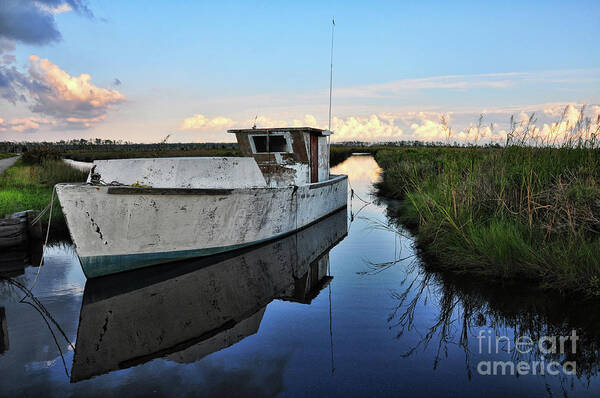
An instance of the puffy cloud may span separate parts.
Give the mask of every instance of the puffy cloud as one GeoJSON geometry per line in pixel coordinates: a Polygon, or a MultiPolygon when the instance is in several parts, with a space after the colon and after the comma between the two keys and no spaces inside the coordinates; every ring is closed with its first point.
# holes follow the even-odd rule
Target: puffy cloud
{"type": "MultiPolygon", "coordinates": [[[[600,105],[592,105],[585,108],[584,116],[586,123],[578,123],[582,116],[580,104],[550,104],[549,106],[535,105],[526,108],[527,112],[510,109],[487,109],[485,114],[473,111],[453,112],[444,113],[428,111],[418,112],[411,111],[394,113],[390,112],[361,116],[335,117],[332,122],[333,140],[338,142],[345,141],[411,141],[488,144],[492,142],[505,143],[509,133],[516,139],[524,139],[528,144],[560,143],[570,139],[589,138],[590,134],[600,128],[600,105]],[[514,115],[514,126],[510,125],[510,115],[514,115]]],[[[257,127],[306,126],[327,129],[326,121],[318,121],[315,116],[307,114],[301,119],[261,116],[256,119],[257,127]]],[[[253,125],[254,119],[239,123],[227,118],[228,126],[244,127],[248,128],[253,125]]],[[[206,129],[217,132],[225,130],[216,124],[209,125],[203,115],[200,122],[206,129]]]]}
{"type": "Polygon", "coordinates": [[[209,118],[201,114],[196,114],[183,120],[180,126],[180,130],[192,130],[212,132],[218,133],[231,128],[250,128],[255,125],[259,128],[278,127],[282,126],[297,127],[319,127],[315,117],[307,113],[303,119],[292,119],[291,121],[265,116],[260,116],[240,122],[234,120],[226,117],[220,116],[209,118]]]}
{"type": "MultiPolygon", "coordinates": [[[[543,113],[552,117],[556,118],[560,118],[560,121],[564,121],[570,125],[574,125],[580,117],[582,109],[572,104],[568,104],[567,106],[556,105],[543,109],[543,113]]],[[[594,107],[591,108],[594,109],[594,107]]]]}
{"type": "Polygon", "coordinates": [[[373,114],[367,117],[349,117],[342,119],[335,117],[332,122],[332,130],[335,132],[332,138],[336,141],[352,141],[356,140],[365,141],[399,140],[404,139],[404,132],[399,126],[395,124],[395,120],[378,116],[373,114]]]}
{"type": "MultiPolygon", "coordinates": [[[[319,124],[314,116],[310,114],[306,114],[303,120],[294,119],[292,123],[292,126],[297,127],[310,127],[319,128],[319,124]]],[[[326,128],[326,125],[325,127],[322,128],[326,128]]]]}
{"type": "MultiPolygon", "coordinates": [[[[201,114],[197,114],[183,120],[180,126],[180,130],[194,130],[218,133],[230,128],[251,128],[255,123],[258,128],[279,127],[311,127],[327,129],[327,122],[319,123],[314,115],[305,114],[303,118],[287,120],[283,118],[261,116],[241,122],[225,117],[208,118],[201,114]]],[[[333,118],[332,123],[332,128],[335,132],[334,139],[340,141],[360,140],[364,141],[387,140],[394,140],[401,139],[403,132],[393,121],[374,115],[366,117],[349,117],[345,119],[333,118]]]]}
{"type": "Polygon", "coordinates": [[[9,61],[9,63],[0,63],[0,96],[13,104],[20,102],[24,102],[26,99],[22,91],[28,86],[28,82],[26,76],[22,73],[13,65],[13,61],[9,61]]]}
{"type": "Polygon", "coordinates": [[[42,4],[38,3],[38,6],[43,10],[52,14],[59,14],[67,12],[74,10],[73,9],[70,4],[66,3],[55,5],[42,4]]]}
{"type": "Polygon", "coordinates": [[[27,87],[29,95],[33,101],[31,111],[53,116],[75,126],[85,127],[103,120],[111,107],[125,101],[125,97],[118,91],[114,89],[107,89],[98,87],[91,83],[91,76],[85,73],[78,76],[71,76],[47,59],[41,59],[35,55],[30,56],[29,81],[27,87]]]}
{"type": "Polygon", "coordinates": [[[34,131],[38,129],[43,125],[49,125],[53,124],[53,121],[47,119],[41,118],[30,117],[28,118],[5,120],[0,117],[0,131],[26,132],[34,131]]]}
{"type": "Polygon", "coordinates": [[[15,50],[16,49],[15,42],[12,40],[2,37],[0,37],[0,55],[6,52],[11,52],[15,50]]]}
{"type": "Polygon", "coordinates": [[[527,129],[528,125],[519,125],[516,129],[516,134],[523,133],[523,131],[532,131],[528,134],[530,142],[557,144],[575,141],[592,139],[593,136],[597,136],[600,131],[600,106],[596,105],[586,106],[574,104],[569,104],[566,106],[553,106],[543,109],[543,114],[552,116],[556,121],[545,121],[534,126],[527,129]]]}
{"type": "Polygon", "coordinates": [[[72,10],[78,13],[90,17],[94,16],[83,0],[3,0],[0,9],[0,38],[31,44],[42,45],[57,41],[61,39],[61,35],[57,28],[55,18],[55,14],[72,10]]]}
{"type": "Polygon", "coordinates": [[[12,103],[23,102],[29,103],[31,111],[56,118],[57,124],[67,128],[86,128],[104,120],[109,110],[115,106],[125,101],[125,97],[117,90],[101,88],[93,84],[89,74],[82,74],[78,76],[72,76],[47,59],[41,59],[35,55],[29,57],[30,67],[25,73],[18,70],[13,62],[0,64],[0,96],[12,103]]]}
{"type": "Polygon", "coordinates": [[[91,76],[88,74],[82,74],[78,77],[73,77],[48,60],[49,59],[41,59],[35,55],[29,57],[31,65],[29,72],[33,79],[45,85],[51,92],[50,94],[45,90],[39,90],[43,94],[37,93],[37,99],[41,103],[37,105],[41,107],[43,103],[50,102],[52,105],[48,113],[56,112],[61,113],[63,107],[67,107],[69,114],[82,108],[86,111],[92,108],[103,108],[109,105],[124,101],[124,96],[116,90],[105,89],[97,87],[91,83],[91,76]]]}
{"type": "Polygon", "coordinates": [[[236,125],[235,121],[231,119],[225,117],[219,116],[212,118],[208,118],[201,114],[196,114],[192,116],[185,119],[181,124],[180,129],[183,130],[190,130],[213,131],[220,131],[225,130],[232,127],[236,125]]]}
{"type": "Polygon", "coordinates": [[[87,128],[91,127],[96,124],[105,120],[106,118],[106,113],[96,117],[78,118],[80,117],[68,117],[62,121],[64,124],[72,128],[87,128]]]}
{"type": "MultiPolygon", "coordinates": [[[[249,120],[242,124],[236,126],[243,128],[247,128],[251,127],[255,125],[259,128],[264,128],[286,126],[292,126],[295,124],[289,121],[270,117],[266,116],[257,116],[255,119],[249,120]]],[[[297,126],[301,123],[297,123],[296,126],[297,126]]]]}
{"type": "Polygon", "coordinates": [[[425,120],[422,124],[413,123],[410,127],[412,131],[412,138],[417,140],[426,141],[437,141],[445,139],[444,134],[443,127],[440,123],[429,120],[425,120]]]}
{"type": "Polygon", "coordinates": [[[303,119],[295,119],[287,120],[280,118],[273,118],[266,116],[259,116],[255,119],[249,120],[240,127],[248,126],[252,126],[256,123],[257,128],[279,127],[283,126],[292,127],[306,127],[323,128],[327,127],[320,126],[314,116],[310,114],[306,114],[303,119]]]}

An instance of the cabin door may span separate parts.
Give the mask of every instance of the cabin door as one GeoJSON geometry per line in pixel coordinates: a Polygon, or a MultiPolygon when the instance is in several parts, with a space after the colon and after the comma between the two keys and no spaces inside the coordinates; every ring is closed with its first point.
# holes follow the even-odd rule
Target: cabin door
{"type": "Polygon", "coordinates": [[[318,161],[318,136],[311,134],[310,137],[310,156],[311,178],[311,183],[318,182],[318,166],[319,168],[318,161]]]}

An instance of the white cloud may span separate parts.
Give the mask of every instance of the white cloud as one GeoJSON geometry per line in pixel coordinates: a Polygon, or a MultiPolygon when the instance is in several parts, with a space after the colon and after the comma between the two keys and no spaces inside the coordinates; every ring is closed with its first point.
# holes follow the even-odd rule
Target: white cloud
{"type": "Polygon", "coordinates": [[[30,117],[26,118],[6,120],[0,118],[0,131],[9,131],[18,132],[18,133],[35,131],[44,125],[51,125],[54,123],[51,120],[42,118],[30,117]]]}
{"type": "Polygon", "coordinates": [[[381,117],[373,114],[367,117],[349,117],[342,119],[337,117],[333,118],[332,128],[334,132],[333,139],[336,141],[355,141],[353,140],[366,141],[397,140],[404,139],[403,130],[390,119],[381,117]]]}
{"type": "Polygon", "coordinates": [[[213,118],[208,118],[201,114],[196,114],[183,120],[180,127],[181,130],[193,130],[216,131],[222,131],[235,126],[235,122],[231,119],[222,116],[218,116],[213,118]]]}
{"type": "Polygon", "coordinates": [[[49,13],[54,14],[59,14],[67,12],[72,11],[72,7],[67,3],[64,3],[56,5],[50,5],[37,2],[36,1],[36,5],[42,10],[49,13]]]}
{"type": "Polygon", "coordinates": [[[29,96],[33,102],[31,108],[33,112],[42,113],[53,117],[71,127],[86,128],[105,120],[108,111],[116,105],[125,102],[125,96],[116,90],[98,87],[91,82],[91,75],[84,73],[79,76],[72,76],[47,59],[41,59],[34,54],[29,57],[30,62],[29,75],[29,82],[27,86],[29,96]]]}
{"type": "Polygon", "coordinates": [[[100,88],[91,83],[91,76],[84,73],[77,77],[71,76],[55,64],[46,59],[41,59],[36,55],[31,55],[29,58],[31,65],[29,71],[30,75],[50,89],[51,93],[36,93],[36,97],[40,102],[56,104],[60,109],[64,106],[77,109],[82,107],[86,108],[103,109],[111,105],[125,101],[125,97],[117,90],[100,88]]]}
{"type": "MultiPolygon", "coordinates": [[[[29,56],[30,66],[26,72],[19,70],[14,64],[14,60],[0,65],[0,95],[13,104],[22,103],[26,104],[32,112],[45,115],[53,118],[53,125],[68,129],[79,128],[89,128],[105,120],[109,111],[125,101],[125,96],[115,89],[107,89],[96,86],[91,81],[91,75],[84,73],[78,76],[72,76],[58,66],[47,59],[41,59],[36,55],[29,56]]],[[[32,125],[25,130],[30,130],[36,127],[32,125]]],[[[26,120],[41,120],[43,119],[30,118],[26,120]]]]}
{"type": "MultiPolygon", "coordinates": [[[[528,143],[559,142],[579,135],[582,131],[576,131],[575,126],[580,114],[581,106],[577,104],[549,104],[526,107],[527,112],[511,112],[512,109],[487,109],[485,114],[478,112],[450,112],[446,113],[434,112],[389,112],[362,116],[334,117],[332,121],[333,141],[408,141],[476,143],[481,144],[492,142],[504,143],[510,130],[510,116],[514,115],[515,124],[514,136],[521,136],[528,130],[528,143]],[[560,115],[565,115],[561,122],[560,115]],[[532,124],[528,125],[531,118],[532,124]]],[[[216,133],[222,132],[228,127],[250,128],[254,123],[253,119],[240,122],[224,117],[209,119],[200,114],[186,120],[182,125],[216,133]]],[[[256,121],[257,127],[294,127],[305,126],[326,129],[327,124],[326,120],[318,120],[314,115],[305,114],[303,118],[288,118],[275,115],[258,117],[256,121]]],[[[586,108],[585,115],[592,120],[591,128],[597,128],[600,106],[592,105],[586,108]]]]}

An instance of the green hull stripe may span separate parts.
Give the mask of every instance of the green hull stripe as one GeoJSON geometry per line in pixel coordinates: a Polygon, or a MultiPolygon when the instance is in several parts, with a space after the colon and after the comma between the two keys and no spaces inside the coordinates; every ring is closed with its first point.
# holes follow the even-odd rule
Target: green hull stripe
{"type": "Polygon", "coordinates": [[[158,264],[212,255],[243,248],[249,246],[258,244],[281,237],[283,235],[277,235],[272,237],[265,239],[242,244],[201,249],[186,250],[163,252],[142,253],[138,254],[111,255],[80,257],[80,261],[86,278],[94,278],[111,274],[123,272],[158,264]]]}

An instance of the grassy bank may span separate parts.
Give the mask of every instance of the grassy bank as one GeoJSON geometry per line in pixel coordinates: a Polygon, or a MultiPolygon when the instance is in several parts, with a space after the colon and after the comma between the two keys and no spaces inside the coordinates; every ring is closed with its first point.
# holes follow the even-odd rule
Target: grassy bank
{"type": "Polygon", "coordinates": [[[600,296],[600,150],[585,148],[543,148],[510,146],[506,148],[409,148],[378,151],[375,158],[384,170],[383,178],[378,187],[383,195],[401,200],[400,220],[414,230],[419,244],[425,255],[432,258],[439,267],[504,279],[522,279],[535,281],[543,287],[600,296]]]}
{"type": "Polygon", "coordinates": [[[10,158],[11,157],[15,156],[15,154],[11,153],[4,152],[0,152],[0,159],[10,158]]]}
{"type": "MultiPolygon", "coordinates": [[[[61,161],[48,161],[41,165],[28,165],[19,160],[0,176],[0,217],[20,211],[31,209],[38,210],[44,209],[51,199],[53,186],[60,182],[82,182],[86,180],[88,173],[77,170],[61,161]]],[[[53,220],[57,220],[57,225],[64,224],[64,217],[56,201],[53,212],[53,220]]],[[[44,220],[47,220],[47,215],[44,220]]]]}

